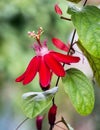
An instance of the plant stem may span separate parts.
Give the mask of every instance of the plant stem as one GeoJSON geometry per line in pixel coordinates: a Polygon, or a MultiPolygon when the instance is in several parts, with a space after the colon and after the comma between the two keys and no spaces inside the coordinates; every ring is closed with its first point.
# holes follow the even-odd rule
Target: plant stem
{"type": "Polygon", "coordinates": [[[18,130],[24,123],[25,122],[30,118],[26,118],[17,126],[16,130],[18,130]]]}
{"type": "Polygon", "coordinates": [[[84,4],[82,5],[85,6],[88,0],[85,0],[84,4]]]}
{"type": "MultiPolygon", "coordinates": [[[[76,32],[76,30],[75,28],[72,36],[72,38],[70,48],[68,54],[70,53],[70,49],[72,48],[75,36],[76,32]]],[[[58,76],[55,86],[59,86],[58,85],[60,78],[59,76],[58,76]]],[[[85,0],[84,4],[82,5],[85,6],[87,2],[87,1],[88,0],[85,0]]],[[[66,64],[63,64],[63,68],[64,66],[66,64]]],[[[54,98],[53,100],[53,105],[54,103],[54,98]]]]}
{"type": "Polygon", "coordinates": [[[62,127],[56,124],[55,125],[63,130],[67,130],[62,127]]]}
{"type": "Polygon", "coordinates": [[[68,18],[62,16],[59,18],[70,21],[72,20],[69,18],[68,18]]]}
{"type": "MultiPolygon", "coordinates": [[[[72,48],[74,40],[76,34],[76,30],[75,28],[72,36],[70,48],[68,53],[66,54],[69,55],[70,51],[71,47],[72,48]]],[[[58,86],[60,78],[58,75],[58,78],[57,78],[55,86],[58,86]]],[[[83,8],[85,6],[88,0],[85,0],[84,5],[83,3],[83,8]]],[[[55,96],[52,100],[53,105],[55,102],[55,96]]],[[[53,128],[51,125],[49,130],[52,130],[53,128]]],[[[63,19],[65,19],[64,17],[60,17],[63,19]]],[[[66,17],[66,21],[67,20],[70,20],[68,19],[66,17]]],[[[64,68],[65,64],[65,62],[63,65],[64,68]]]]}
{"type": "MultiPolygon", "coordinates": [[[[69,55],[70,51],[70,50],[72,47],[75,36],[76,32],[76,30],[75,28],[72,36],[71,45],[68,53],[66,54],[69,55]]],[[[56,85],[54,86],[58,86],[58,84],[60,79],[59,75],[56,82],[56,85]]],[[[55,104],[55,96],[52,100],[52,103],[55,104]]],[[[53,128],[51,125],[49,130],[52,130],[53,128]]],[[[64,68],[65,64],[65,62],[63,65],[64,68]]]]}
{"type": "MultiPolygon", "coordinates": [[[[75,29],[72,36],[71,45],[68,53],[66,54],[68,55],[70,51],[70,50],[72,47],[75,36],[76,32],[76,29],[75,29]]],[[[60,79],[60,77],[58,77],[56,83],[55,87],[56,85],[57,87],[60,79]]],[[[65,64],[64,62],[63,66],[63,68],[65,64]]]]}
{"type": "Polygon", "coordinates": [[[50,130],[52,130],[54,126],[51,125],[49,129],[50,130]]]}

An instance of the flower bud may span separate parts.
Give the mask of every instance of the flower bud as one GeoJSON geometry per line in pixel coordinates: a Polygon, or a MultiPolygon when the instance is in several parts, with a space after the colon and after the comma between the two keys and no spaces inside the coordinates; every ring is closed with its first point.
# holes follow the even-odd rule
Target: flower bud
{"type": "Polygon", "coordinates": [[[55,11],[58,15],[62,15],[62,11],[58,5],[57,3],[55,6],[55,11]]]}
{"type": "Polygon", "coordinates": [[[36,119],[36,124],[37,130],[42,130],[42,122],[44,117],[42,116],[37,116],[36,119]]]}
{"type": "Polygon", "coordinates": [[[56,118],[57,106],[54,104],[50,109],[48,115],[49,124],[52,126],[54,125],[56,118]]]}

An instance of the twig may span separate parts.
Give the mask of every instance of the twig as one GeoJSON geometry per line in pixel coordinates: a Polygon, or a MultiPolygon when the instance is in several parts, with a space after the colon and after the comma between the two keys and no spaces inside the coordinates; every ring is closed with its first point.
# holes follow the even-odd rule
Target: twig
{"type": "Polygon", "coordinates": [[[66,122],[62,116],[61,120],[60,120],[55,123],[56,127],[58,123],[63,123],[67,128],[69,130],[69,128],[66,122]]]}
{"type": "Polygon", "coordinates": [[[16,130],[17,130],[30,118],[26,118],[17,126],[16,130]]]}
{"type": "Polygon", "coordinates": [[[70,20],[72,19],[68,18],[61,16],[60,18],[68,21],[72,21],[70,20]]]}
{"type": "Polygon", "coordinates": [[[50,125],[50,126],[49,130],[52,130],[54,126],[50,125]]]}
{"type": "Polygon", "coordinates": [[[66,129],[56,124],[56,126],[64,130],[66,130],[66,129]]]}
{"type": "Polygon", "coordinates": [[[82,5],[85,6],[88,0],[85,0],[84,4],[82,5]]]}

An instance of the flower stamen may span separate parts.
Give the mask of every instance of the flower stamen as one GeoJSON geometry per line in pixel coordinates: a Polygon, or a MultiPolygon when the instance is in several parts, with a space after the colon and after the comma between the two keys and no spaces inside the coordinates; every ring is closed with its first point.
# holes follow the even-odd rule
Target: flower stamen
{"type": "Polygon", "coordinates": [[[41,47],[40,36],[41,36],[43,32],[43,28],[41,27],[40,26],[38,30],[36,34],[35,31],[30,32],[30,30],[28,33],[29,37],[33,37],[35,40],[36,38],[36,40],[41,47]]]}

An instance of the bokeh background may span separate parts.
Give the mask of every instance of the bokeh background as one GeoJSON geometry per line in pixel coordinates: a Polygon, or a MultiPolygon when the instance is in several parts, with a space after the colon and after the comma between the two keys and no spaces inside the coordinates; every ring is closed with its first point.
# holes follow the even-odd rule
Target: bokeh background
{"type": "MultiPolygon", "coordinates": [[[[53,37],[57,37],[66,43],[68,41],[70,41],[70,35],[73,29],[73,27],[72,23],[61,20],[58,15],[55,14],[54,9],[54,4],[58,2],[63,11],[64,15],[65,16],[70,17],[68,16],[70,15],[66,14],[68,4],[69,3],[64,0],[60,1],[60,0],[6,0],[0,0],[0,130],[15,130],[17,126],[20,122],[26,118],[20,108],[20,93],[26,91],[32,90],[33,91],[40,91],[40,88],[38,82],[38,78],[36,77],[34,81],[25,87],[21,84],[15,83],[15,78],[21,74],[25,69],[30,60],[34,55],[34,52],[31,46],[34,40],[28,37],[27,32],[35,30],[36,31],[41,26],[42,26],[44,30],[44,35],[43,33],[42,39],[48,39],[48,44],[49,48],[53,48],[56,49],[56,48],[52,46],[51,38],[53,37]]],[[[86,117],[83,117],[76,113],[76,112],[73,107],[68,98],[63,91],[62,87],[60,87],[60,92],[57,93],[56,100],[58,107],[57,121],[58,120],[63,116],[64,116],[65,120],[71,124],[75,129],[76,130],[100,130],[100,100],[99,102],[100,94],[100,88],[96,86],[95,88],[94,86],[95,91],[96,101],[94,110],[92,114],[86,117]]],[[[20,126],[20,130],[36,130],[34,118],[33,120],[28,120],[21,128],[20,126]]],[[[85,71],[88,75],[92,77],[92,74],[90,68],[84,69],[85,65],[81,64],[78,67],[85,71]]],[[[88,4],[94,4],[98,6],[100,5],[100,0],[89,0],[88,4]]],[[[48,125],[46,117],[45,120],[43,124],[43,129],[46,130],[48,129],[48,125]]],[[[60,130],[60,128],[56,126],[55,125],[55,130],[60,130]]],[[[55,84],[55,80],[51,81],[55,84]]],[[[62,124],[58,124],[63,127],[62,124]]],[[[60,84],[61,86],[61,81],[60,84]]]]}

